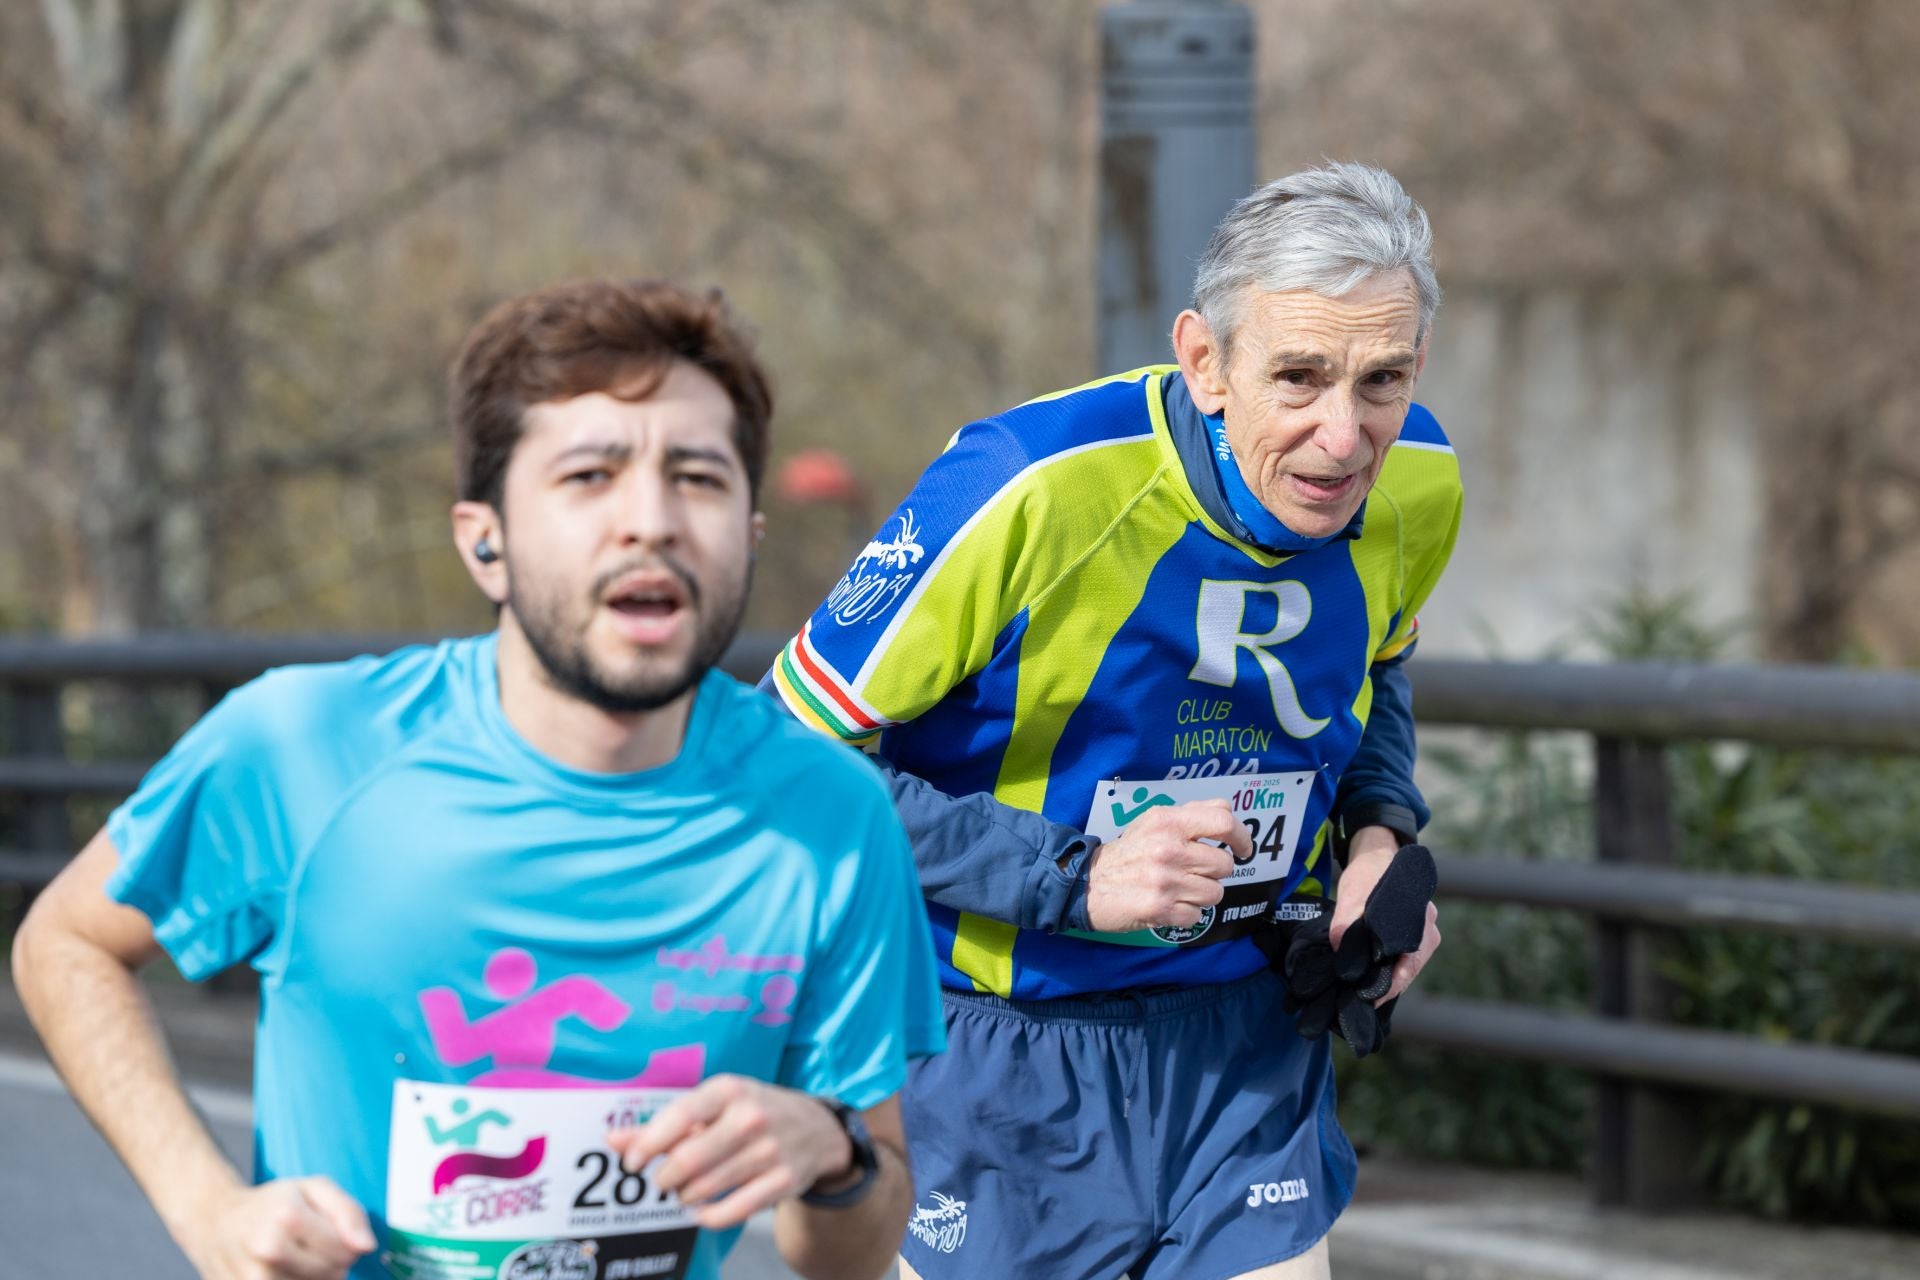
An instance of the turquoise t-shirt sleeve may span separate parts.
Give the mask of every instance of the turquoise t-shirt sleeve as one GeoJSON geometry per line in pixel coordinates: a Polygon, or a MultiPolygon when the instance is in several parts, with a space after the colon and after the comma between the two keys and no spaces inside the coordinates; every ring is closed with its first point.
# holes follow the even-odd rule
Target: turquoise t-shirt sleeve
{"type": "Polygon", "coordinates": [[[846,806],[857,822],[858,853],[838,859],[822,916],[823,937],[819,940],[797,1009],[793,1032],[782,1062],[779,1083],[863,1109],[876,1105],[904,1087],[908,1061],[944,1050],[945,1031],[933,950],[917,878],[905,834],[876,781],[868,804],[846,806]]]}
{"type": "Polygon", "coordinates": [[[128,800],[113,811],[105,828],[121,859],[105,888],[111,897],[148,915],[158,939],[184,976],[197,981],[253,957],[268,944],[278,927],[293,847],[285,789],[298,780],[278,776],[283,737],[275,731],[286,712],[271,674],[232,693],[183,736],[128,800]]]}

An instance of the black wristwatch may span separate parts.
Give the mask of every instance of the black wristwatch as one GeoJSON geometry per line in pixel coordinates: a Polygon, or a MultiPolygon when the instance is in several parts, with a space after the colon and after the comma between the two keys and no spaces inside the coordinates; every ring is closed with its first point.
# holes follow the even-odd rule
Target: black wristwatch
{"type": "Polygon", "coordinates": [[[851,1185],[841,1190],[825,1193],[810,1189],[799,1196],[800,1201],[815,1207],[830,1208],[845,1208],[857,1204],[869,1194],[877,1180],[878,1156],[861,1114],[854,1109],[834,1099],[818,1096],[817,1101],[831,1111],[840,1124],[850,1143],[854,1163],[860,1171],[860,1177],[851,1185]]]}

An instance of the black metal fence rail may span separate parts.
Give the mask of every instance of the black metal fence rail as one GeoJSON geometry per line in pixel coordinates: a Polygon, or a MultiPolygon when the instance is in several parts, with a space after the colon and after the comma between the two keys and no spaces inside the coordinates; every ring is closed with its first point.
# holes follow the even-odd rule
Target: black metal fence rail
{"type": "Polygon", "coordinates": [[[1771,665],[1759,666],[1640,663],[1502,663],[1421,658],[1415,668],[1415,710],[1419,718],[1430,723],[1501,729],[1555,729],[1579,731],[1604,739],[1656,742],[1689,739],[1724,739],[1785,746],[1920,753],[1920,676],[1817,666],[1771,665]]]}
{"type": "Polygon", "coordinates": [[[1655,957],[1663,930],[1709,927],[1810,935],[1920,951],[1920,894],[1770,878],[1697,873],[1674,869],[1674,833],[1664,745],[1677,740],[1721,739],[1789,747],[1920,753],[1920,676],[1814,667],[1645,664],[1483,663],[1430,660],[1418,664],[1414,708],[1422,723],[1493,729],[1578,731],[1593,738],[1597,861],[1581,865],[1460,856],[1442,860],[1442,896],[1574,911],[1591,919],[1595,959],[1591,1013],[1554,1012],[1499,1002],[1412,995],[1396,1018],[1396,1032],[1437,1046],[1573,1066],[1597,1073],[1593,1189],[1601,1202],[1655,1209],[1698,1198],[1689,1180],[1698,1105],[1675,1088],[1736,1091],[1920,1119],[1920,1058],[1662,1025],[1672,1004],[1655,957]]]}
{"type": "MultiPolygon", "coordinates": [[[[0,756],[0,798],[10,794],[22,797],[20,832],[13,845],[0,848],[0,881],[38,890],[72,857],[76,845],[66,809],[69,796],[121,797],[133,792],[153,760],[69,760],[61,718],[61,694],[68,685],[96,682],[143,689],[177,685],[198,689],[209,707],[223,693],[276,666],[335,661],[387,653],[406,645],[439,643],[440,636],[401,635],[243,636],[167,634],[119,640],[0,639],[0,689],[8,704],[10,753],[0,756]]],[[[743,680],[758,680],[784,641],[767,634],[741,636],[723,659],[723,667],[743,680]]]]}
{"type": "MultiPolygon", "coordinates": [[[[1817,668],[1464,662],[1429,659],[1416,669],[1416,713],[1425,724],[1584,733],[1594,740],[1597,862],[1580,864],[1443,856],[1444,896],[1573,911],[1591,918],[1595,948],[1593,1009],[1585,1014],[1414,994],[1395,1019],[1400,1035],[1444,1047],[1576,1066],[1596,1073],[1595,1190],[1602,1201],[1655,1207],[1686,1198],[1693,1108],[1673,1087],[1732,1090],[1920,1118],[1920,1059],[1830,1046],[1773,1043],[1727,1033],[1661,1025],[1670,1004],[1653,955],[1663,930],[1710,927],[1821,935],[1867,945],[1920,949],[1920,894],[1768,878],[1704,874],[1677,870],[1663,744],[1681,739],[1727,739],[1776,745],[1920,753],[1920,677],[1817,668]]],[[[72,794],[123,795],[135,787],[149,761],[70,761],[63,748],[59,698],[66,684],[97,680],[138,687],[186,683],[212,696],[273,666],[385,652],[421,637],[162,637],[116,642],[0,641],[0,685],[11,707],[11,754],[0,758],[0,794],[20,796],[23,820],[17,848],[0,849],[0,880],[40,885],[72,854],[65,804],[72,794]]],[[[725,667],[743,679],[756,679],[776,653],[780,638],[749,635],[729,651],[725,667]]]]}

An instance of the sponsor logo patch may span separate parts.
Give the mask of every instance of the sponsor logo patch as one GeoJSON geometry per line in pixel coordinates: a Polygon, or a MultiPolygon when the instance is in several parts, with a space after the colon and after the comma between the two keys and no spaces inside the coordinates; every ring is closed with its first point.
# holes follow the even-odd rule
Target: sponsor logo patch
{"type": "Polygon", "coordinates": [[[949,1254],[955,1252],[964,1241],[967,1227],[967,1203],[936,1191],[932,1194],[933,1206],[916,1205],[908,1225],[909,1232],[930,1249],[949,1254]]]}
{"type": "Polygon", "coordinates": [[[825,602],[831,617],[841,626],[853,625],[883,615],[905,594],[917,574],[917,568],[927,552],[918,540],[921,530],[912,510],[908,507],[882,531],[882,535],[867,544],[825,602]]]}
{"type": "Polygon", "coordinates": [[[1310,1193],[1306,1179],[1287,1179],[1282,1181],[1251,1184],[1246,1204],[1252,1209],[1266,1205],[1297,1202],[1309,1198],[1310,1193]]]}

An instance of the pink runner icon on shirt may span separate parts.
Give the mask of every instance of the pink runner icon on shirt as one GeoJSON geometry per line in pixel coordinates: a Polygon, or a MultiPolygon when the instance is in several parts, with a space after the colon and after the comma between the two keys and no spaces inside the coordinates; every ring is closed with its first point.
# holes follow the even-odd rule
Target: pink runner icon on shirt
{"type": "Polygon", "coordinates": [[[652,1052],[640,1074],[617,1080],[596,1079],[549,1070],[561,1021],[575,1016],[597,1031],[610,1032],[623,1025],[633,1008],[597,981],[579,974],[560,978],[534,991],[538,968],[532,955],[524,949],[508,946],[491,955],[482,973],[485,986],[505,1007],[471,1020],[458,993],[447,986],[422,991],[418,999],[437,1054],[448,1066],[461,1066],[489,1057],[493,1067],[466,1083],[480,1086],[559,1089],[684,1088],[698,1084],[704,1072],[705,1045],[696,1043],[652,1052]]]}

